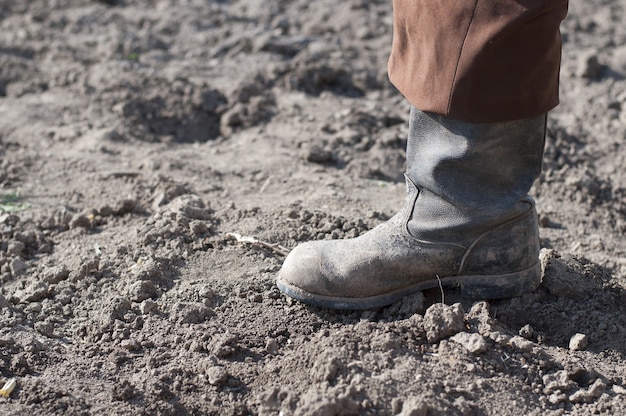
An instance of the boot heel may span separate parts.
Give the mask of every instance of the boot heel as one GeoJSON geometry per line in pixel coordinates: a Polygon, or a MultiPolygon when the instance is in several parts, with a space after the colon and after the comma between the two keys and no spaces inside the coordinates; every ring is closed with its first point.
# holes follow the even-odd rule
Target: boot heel
{"type": "Polygon", "coordinates": [[[541,266],[538,261],[536,264],[529,268],[522,271],[507,274],[491,275],[479,275],[461,276],[459,280],[459,289],[462,296],[475,299],[497,299],[514,297],[529,293],[537,289],[541,282],[541,266]]]}

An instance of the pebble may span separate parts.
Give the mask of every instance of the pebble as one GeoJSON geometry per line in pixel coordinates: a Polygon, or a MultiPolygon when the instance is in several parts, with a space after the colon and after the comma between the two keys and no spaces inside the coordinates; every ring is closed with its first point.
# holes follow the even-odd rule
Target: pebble
{"type": "Polygon", "coordinates": [[[588,343],[588,339],[587,335],[580,333],[576,333],[576,334],[572,336],[569,342],[569,349],[574,351],[583,350],[584,350],[588,343]]]}
{"type": "Polygon", "coordinates": [[[514,336],[509,340],[509,344],[516,349],[523,352],[532,352],[533,349],[535,345],[532,341],[530,341],[520,336],[514,336]]]}
{"type": "Polygon", "coordinates": [[[80,228],[90,228],[91,224],[91,222],[88,217],[82,214],[75,214],[72,218],[69,224],[69,225],[71,229],[80,228]]]}
{"type": "Polygon", "coordinates": [[[278,353],[278,344],[275,338],[269,338],[266,340],[265,350],[268,354],[275,355],[279,354],[278,353]]]}
{"type": "Polygon", "coordinates": [[[519,330],[519,335],[526,339],[530,340],[534,339],[535,333],[534,329],[528,324],[524,326],[519,330]]]}
{"type": "Polygon", "coordinates": [[[318,145],[312,145],[308,150],[307,155],[306,153],[306,158],[309,162],[321,164],[331,162],[333,158],[332,152],[318,145]]]}
{"type": "MultiPolygon", "coordinates": [[[[617,384],[612,386],[612,389],[615,394],[619,394],[623,395],[626,394],[626,388],[625,388],[617,384]]],[[[1,347],[1,343],[0,341],[0,345],[1,347]]]]}

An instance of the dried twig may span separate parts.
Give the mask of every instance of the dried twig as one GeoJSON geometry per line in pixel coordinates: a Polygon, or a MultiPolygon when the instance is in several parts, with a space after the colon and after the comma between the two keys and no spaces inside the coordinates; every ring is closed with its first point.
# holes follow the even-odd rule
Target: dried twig
{"type": "Polygon", "coordinates": [[[439,285],[439,286],[441,293],[441,303],[445,303],[445,296],[444,291],[440,277],[437,275],[436,275],[439,285]]]}
{"type": "Polygon", "coordinates": [[[226,233],[226,236],[230,238],[235,240],[240,243],[249,244],[253,246],[265,248],[269,249],[281,255],[288,256],[289,250],[277,243],[270,243],[263,241],[251,236],[243,236],[237,233],[226,233]]]}

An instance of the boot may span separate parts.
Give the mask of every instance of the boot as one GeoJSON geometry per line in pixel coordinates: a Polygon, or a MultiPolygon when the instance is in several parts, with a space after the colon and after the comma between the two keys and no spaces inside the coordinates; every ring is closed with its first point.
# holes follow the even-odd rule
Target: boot
{"type": "Polygon", "coordinates": [[[492,299],[513,297],[536,289],[540,283],[539,242],[537,216],[534,203],[527,193],[540,172],[544,143],[546,115],[508,122],[474,124],[451,119],[437,114],[422,112],[412,106],[407,148],[406,197],[403,209],[389,220],[357,238],[342,240],[307,242],[296,247],[287,257],[278,275],[277,286],[283,293],[307,304],[336,309],[366,309],[388,305],[412,293],[439,286],[458,288],[462,296],[478,299],[492,299]]]}

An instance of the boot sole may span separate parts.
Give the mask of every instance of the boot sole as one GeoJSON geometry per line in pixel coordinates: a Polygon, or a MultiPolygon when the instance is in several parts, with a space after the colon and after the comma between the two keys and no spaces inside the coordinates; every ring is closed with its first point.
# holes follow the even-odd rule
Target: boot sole
{"type": "Polygon", "coordinates": [[[491,275],[474,275],[452,276],[420,282],[414,285],[386,293],[373,296],[360,298],[327,296],[308,292],[287,282],[277,278],[276,284],[280,291],[292,298],[309,305],[325,308],[347,310],[363,310],[387,306],[398,301],[404,297],[421,291],[438,287],[453,288],[458,290],[461,296],[474,300],[511,298],[531,292],[538,288],[541,282],[541,266],[539,262],[525,270],[507,274],[491,275]]]}

